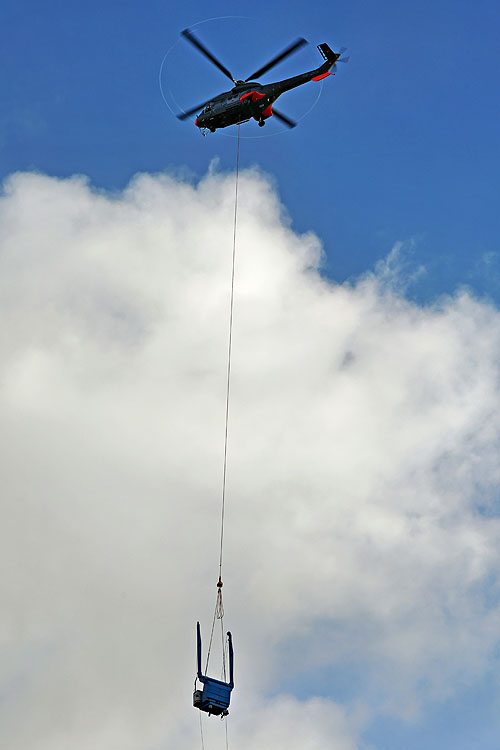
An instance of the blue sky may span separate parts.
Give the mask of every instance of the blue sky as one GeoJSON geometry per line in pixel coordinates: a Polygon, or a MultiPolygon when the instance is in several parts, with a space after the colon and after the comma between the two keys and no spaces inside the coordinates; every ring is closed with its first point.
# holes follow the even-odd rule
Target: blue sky
{"type": "MultiPolygon", "coordinates": [[[[227,79],[178,36],[181,30],[194,25],[200,37],[238,77],[245,76],[298,36],[305,36],[312,45],[273,70],[262,80],[271,81],[318,66],[320,58],[314,45],[326,41],[333,49],[348,46],[349,65],[339,66],[338,75],[283,96],[279,109],[298,118],[320,97],[310,113],[291,132],[271,121],[262,129],[252,122],[242,126],[241,167],[256,167],[269,174],[297,233],[313,231],[321,240],[325,254],[322,272],[337,283],[355,279],[373,270],[397,242],[402,244],[406,277],[416,277],[407,290],[409,298],[422,305],[465,285],[476,295],[500,304],[500,216],[498,201],[500,120],[498,35],[500,7],[494,0],[377,1],[328,4],[241,2],[205,4],[188,0],[182,3],[123,1],[96,2],[4,0],[0,9],[0,64],[2,68],[0,130],[0,175],[2,179],[17,171],[34,171],[57,177],[86,174],[93,186],[109,191],[121,191],[137,172],[167,172],[201,179],[215,158],[221,171],[234,169],[236,144],[233,131],[202,137],[191,121],[179,122],[165,104],[159,87],[159,76],[166,98],[187,107],[227,88],[227,79]]],[[[464,682],[454,695],[430,700],[410,722],[381,713],[362,734],[367,747],[386,750],[421,748],[499,750],[499,685],[486,665],[476,681],[464,682]]],[[[292,685],[296,697],[305,699],[313,692],[312,681],[302,675],[292,685]]],[[[330,695],[353,698],[348,669],[330,695]]],[[[353,667],[353,684],[362,680],[353,667]]]]}
{"type": "MultiPolygon", "coordinates": [[[[309,8],[292,0],[284,14],[279,4],[220,2],[208,10],[198,2],[171,3],[151,2],[64,3],[6,2],[2,4],[2,70],[1,173],[34,168],[54,175],[87,174],[94,184],[107,188],[123,187],[135,172],[187,167],[199,176],[216,156],[224,169],[234,166],[234,143],[224,132],[204,140],[189,122],[182,123],[173,118],[159,95],[158,72],[163,55],[178,41],[168,60],[170,86],[185,107],[226,88],[226,78],[178,37],[179,30],[212,16],[247,16],[202,24],[198,33],[235,72],[248,73],[300,34],[312,45],[267,75],[267,80],[314,66],[320,58],[314,45],[324,40],[335,46],[349,46],[350,63],[325,82],[319,104],[297,129],[276,137],[243,141],[241,165],[258,165],[273,175],[297,230],[314,229],[325,243],[327,273],[338,281],[363,272],[386,254],[394,242],[415,240],[414,259],[429,271],[413,293],[425,299],[466,283],[497,298],[499,273],[497,196],[499,100],[496,94],[500,64],[497,52],[498,4],[494,2],[352,2],[332,8],[319,5],[309,8]]],[[[311,105],[317,89],[294,92],[280,104],[283,110],[298,114],[311,105]]],[[[244,135],[262,135],[249,123],[244,135]]]]}

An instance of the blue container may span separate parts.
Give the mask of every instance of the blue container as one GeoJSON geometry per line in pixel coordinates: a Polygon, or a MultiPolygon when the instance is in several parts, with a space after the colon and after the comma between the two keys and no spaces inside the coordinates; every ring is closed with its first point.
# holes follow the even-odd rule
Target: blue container
{"type": "Polygon", "coordinates": [[[229,651],[229,666],[230,680],[228,683],[203,675],[201,671],[201,638],[200,625],[198,621],[197,626],[197,664],[198,666],[197,677],[203,685],[203,689],[199,690],[195,689],[193,696],[193,705],[200,710],[210,714],[226,716],[228,712],[230,701],[231,692],[234,686],[233,675],[233,650],[231,633],[227,632],[229,651]]]}

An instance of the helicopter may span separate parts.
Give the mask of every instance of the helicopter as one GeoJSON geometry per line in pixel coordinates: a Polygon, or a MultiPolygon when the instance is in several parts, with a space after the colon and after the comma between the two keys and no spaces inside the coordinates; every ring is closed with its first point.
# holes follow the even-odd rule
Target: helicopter
{"type": "Polygon", "coordinates": [[[180,33],[235,84],[230,91],[224,92],[178,115],[178,120],[184,120],[199,112],[194,123],[205,136],[207,131],[214,133],[216,129],[246,122],[254,118],[262,128],[267,120],[273,115],[288,127],[293,128],[297,123],[272,107],[274,102],[285,92],[311,81],[318,81],[335,72],[337,62],[347,62],[349,57],[341,57],[347,48],[342,48],[337,54],[325,43],[319,44],[317,48],[325,61],[318,68],[278,82],[263,85],[253,80],[267,72],[277,64],[308,42],[303,38],[299,38],[271,60],[244,80],[236,80],[231,73],[205,46],[189,28],[180,33]]]}

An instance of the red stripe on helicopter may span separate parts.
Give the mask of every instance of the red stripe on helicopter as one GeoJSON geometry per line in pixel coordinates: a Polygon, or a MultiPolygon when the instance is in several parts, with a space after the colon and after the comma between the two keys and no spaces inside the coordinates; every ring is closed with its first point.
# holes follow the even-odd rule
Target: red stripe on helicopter
{"type": "Polygon", "coordinates": [[[331,72],[327,72],[323,74],[312,78],[311,80],[313,81],[317,81],[321,80],[326,77],[333,74],[329,73],[331,72]]]}
{"type": "Polygon", "coordinates": [[[264,97],[266,95],[262,93],[255,91],[251,91],[244,94],[240,97],[240,101],[242,101],[246,98],[251,96],[251,101],[254,102],[264,97]]]}

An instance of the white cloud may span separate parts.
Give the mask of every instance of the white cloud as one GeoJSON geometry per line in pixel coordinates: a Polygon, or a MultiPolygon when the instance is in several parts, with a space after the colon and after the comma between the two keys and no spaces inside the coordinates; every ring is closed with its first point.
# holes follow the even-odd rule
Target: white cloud
{"type": "MultiPolygon", "coordinates": [[[[189,704],[194,672],[194,623],[200,617],[205,637],[210,624],[217,571],[234,178],[212,172],[196,186],[165,176],[138,176],[123,193],[111,196],[93,191],[82,177],[62,181],[31,173],[12,176],[0,201],[0,387],[2,478],[0,553],[4,618],[0,627],[2,668],[0,740],[10,750],[179,748],[180,739],[198,742],[198,717],[189,704]]],[[[225,567],[226,621],[235,638],[236,680],[230,729],[241,748],[315,748],[330,743],[343,750],[357,747],[363,724],[383,710],[411,717],[425,701],[441,699],[484,675],[499,640],[500,524],[495,499],[498,488],[500,314],[496,308],[463,292],[424,309],[407,301],[386,283],[396,257],[354,285],[331,285],[318,272],[322,250],[315,236],[294,234],[270,184],[256,171],[241,175],[229,450],[225,567]],[[354,699],[342,696],[336,675],[351,670],[364,674],[354,699]]]]}

